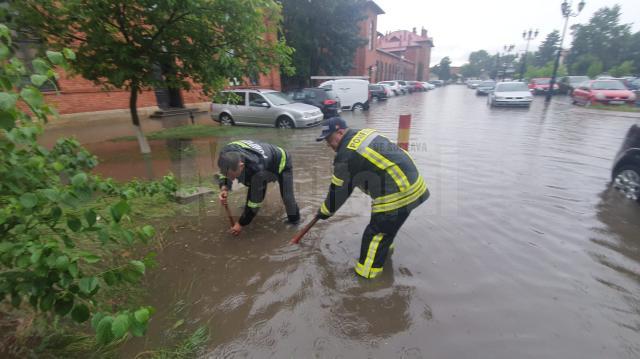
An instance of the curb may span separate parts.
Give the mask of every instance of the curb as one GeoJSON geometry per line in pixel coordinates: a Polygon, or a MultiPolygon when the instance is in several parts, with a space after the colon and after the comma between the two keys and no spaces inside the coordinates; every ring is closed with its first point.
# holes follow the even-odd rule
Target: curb
{"type": "Polygon", "coordinates": [[[577,106],[570,103],[563,102],[555,100],[552,100],[552,103],[560,105],[568,106],[574,108],[578,111],[584,113],[600,115],[615,117],[622,117],[629,118],[640,119],[640,112],[636,113],[631,112],[615,111],[606,110],[588,109],[577,106]]]}

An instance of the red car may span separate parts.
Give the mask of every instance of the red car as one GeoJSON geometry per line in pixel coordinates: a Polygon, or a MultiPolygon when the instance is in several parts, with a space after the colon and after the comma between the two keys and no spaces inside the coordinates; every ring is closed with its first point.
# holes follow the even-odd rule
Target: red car
{"type": "MultiPolygon", "coordinates": [[[[532,78],[529,83],[528,87],[531,92],[536,95],[540,94],[544,94],[548,92],[551,78],[532,78]]],[[[559,90],[559,86],[556,82],[553,89],[555,94],[559,90]]]]}
{"type": "Polygon", "coordinates": [[[577,103],[588,106],[594,104],[599,104],[622,105],[626,104],[633,107],[637,96],[625,87],[620,81],[614,80],[592,80],[584,82],[574,89],[572,96],[572,103],[576,104],[577,103]]]}

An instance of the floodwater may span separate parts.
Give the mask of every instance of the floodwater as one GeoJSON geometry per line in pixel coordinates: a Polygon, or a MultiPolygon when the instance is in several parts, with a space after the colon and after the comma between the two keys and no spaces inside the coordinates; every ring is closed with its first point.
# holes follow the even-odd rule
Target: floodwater
{"type": "MultiPolygon", "coordinates": [[[[359,279],[351,269],[359,252],[361,235],[369,219],[370,200],[357,190],[336,216],[315,226],[297,247],[287,243],[300,227],[288,225],[276,185],[272,184],[260,214],[238,239],[224,233],[228,225],[213,197],[201,201],[197,213],[177,218],[165,236],[165,246],[158,256],[159,266],[148,275],[149,303],[157,308],[147,337],[128,342],[122,357],[173,343],[167,328],[193,329],[205,325],[212,334],[201,356],[211,358],[640,358],[640,206],[607,189],[612,160],[629,126],[640,119],[592,114],[580,108],[556,102],[547,107],[539,97],[530,109],[493,109],[464,86],[450,86],[425,93],[395,98],[373,106],[368,113],[343,114],[353,128],[372,127],[395,139],[398,115],[412,113],[411,152],[432,193],[428,201],[413,212],[396,237],[396,249],[381,277],[374,280],[359,279]]],[[[180,178],[195,178],[206,183],[214,172],[211,156],[221,144],[240,137],[153,142],[154,157],[146,162],[136,155],[136,143],[100,143],[88,146],[105,160],[98,171],[121,179],[162,175],[171,169],[180,178]]],[[[306,222],[317,210],[330,183],[333,152],[322,143],[314,142],[318,130],[260,130],[252,139],[277,142],[293,153],[296,196],[306,222]]],[[[245,192],[241,189],[232,194],[233,211],[239,215],[245,192]]]]}

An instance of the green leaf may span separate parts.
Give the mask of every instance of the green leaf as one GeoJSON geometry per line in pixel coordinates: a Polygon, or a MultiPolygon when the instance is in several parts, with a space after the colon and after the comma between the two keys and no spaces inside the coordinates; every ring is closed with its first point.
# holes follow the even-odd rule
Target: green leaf
{"type": "Polygon", "coordinates": [[[114,285],[117,281],[117,278],[114,272],[110,271],[109,271],[105,273],[104,272],[103,277],[102,277],[106,284],[110,286],[114,285]]]}
{"type": "Polygon", "coordinates": [[[43,85],[48,79],[49,78],[45,75],[33,74],[30,78],[31,82],[37,87],[39,87],[43,85]]]}
{"type": "Polygon", "coordinates": [[[85,293],[86,294],[90,294],[97,288],[99,283],[97,278],[92,276],[93,277],[86,277],[81,279],[78,284],[81,292],[85,293]]]}
{"type": "Polygon", "coordinates": [[[85,220],[86,220],[89,226],[89,227],[93,227],[95,224],[97,220],[97,215],[96,213],[92,208],[84,213],[85,220]]]}
{"type": "Polygon", "coordinates": [[[74,307],[71,313],[71,315],[72,319],[79,323],[82,323],[89,319],[90,313],[89,309],[86,305],[82,304],[79,304],[74,307]]]}
{"type": "Polygon", "coordinates": [[[18,99],[18,95],[16,94],[12,94],[5,92],[0,92],[0,109],[3,110],[7,111],[11,110],[15,108],[17,99],[18,99]]]}
{"type": "Polygon", "coordinates": [[[51,213],[50,214],[53,220],[56,221],[62,216],[62,210],[61,208],[56,206],[51,209],[51,213]]]}
{"type": "Polygon", "coordinates": [[[96,338],[98,343],[102,345],[108,344],[113,340],[112,325],[113,321],[113,317],[109,316],[104,316],[99,322],[96,328],[96,338]]]}
{"type": "Polygon", "coordinates": [[[0,129],[4,129],[4,130],[8,131],[14,128],[15,126],[16,120],[14,115],[10,112],[4,111],[0,111],[0,129]]]}
{"type": "Polygon", "coordinates": [[[76,217],[72,216],[68,216],[67,220],[67,224],[68,228],[72,230],[73,232],[77,232],[81,230],[82,226],[82,224],[80,220],[76,217]]]}
{"type": "Polygon", "coordinates": [[[53,51],[46,51],[46,55],[47,57],[53,64],[58,65],[64,65],[65,61],[62,53],[53,51]]]}
{"type": "Polygon", "coordinates": [[[45,311],[45,312],[50,310],[53,306],[55,299],[55,294],[52,292],[50,292],[41,298],[39,305],[40,306],[40,310],[45,311]]]}
{"type": "Polygon", "coordinates": [[[136,321],[132,321],[130,328],[130,330],[133,336],[140,337],[144,336],[146,331],[146,325],[140,323],[136,321]]]}
{"type": "Polygon", "coordinates": [[[34,207],[38,204],[38,199],[36,195],[32,193],[26,193],[22,195],[21,195],[19,199],[20,204],[24,207],[29,209],[34,207]]]}
{"type": "Polygon", "coordinates": [[[148,225],[145,225],[142,229],[142,231],[147,238],[152,238],[155,234],[155,230],[152,226],[148,225]]]}
{"type": "Polygon", "coordinates": [[[56,202],[59,198],[59,193],[56,189],[48,188],[46,189],[41,190],[41,193],[48,199],[53,202],[56,202]]]}
{"type": "Polygon", "coordinates": [[[146,273],[145,272],[145,264],[142,262],[137,260],[134,260],[130,261],[131,266],[139,273],[142,274],[146,273]]]}
{"type": "Polygon", "coordinates": [[[31,263],[34,264],[40,261],[42,254],[42,249],[37,249],[33,251],[33,252],[30,259],[31,263]]]}
{"type": "Polygon", "coordinates": [[[64,53],[65,58],[72,61],[76,59],[76,55],[75,54],[72,50],[68,48],[64,48],[63,51],[63,55],[64,53]]]}
{"type": "Polygon", "coordinates": [[[67,271],[68,269],[69,274],[73,275],[72,276],[72,277],[77,278],[79,273],[78,265],[77,262],[74,262],[69,265],[67,271]]]}
{"type": "Polygon", "coordinates": [[[145,323],[149,320],[150,314],[149,310],[147,308],[143,308],[138,310],[134,313],[134,316],[137,322],[144,324],[145,323]]]}
{"type": "Polygon", "coordinates": [[[95,313],[91,321],[91,325],[94,330],[96,330],[101,320],[105,317],[104,313],[98,312],[99,313],[95,313]]]}
{"type": "Polygon", "coordinates": [[[63,170],[64,169],[64,165],[62,163],[58,162],[54,162],[52,165],[53,169],[57,172],[59,172],[63,170]]]}
{"type": "Polygon", "coordinates": [[[88,178],[86,174],[82,172],[80,172],[72,177],[71,182],[73,186],[78,187],[84,186],[87,182],[88,178]]]}
{"type": "Polygon", "coordinates": [[[20,93],[20,95],[24,101],[28,103],[32,107],[38,108],[44,105],[44,98],[41,93],[37,89],[33,88],[24,88],[20,93]]]}
{"type": "Polygon", "coordinates": [[[47,63],[47,62],[40,58],[37,58],[32,61],[33,70],[34,69],[37,74],[40,74],[45,75],[50,70],[50,66],[47,63]]]}
{"type": "Polygon", "coordinates": [[[101,257],[91,254],[87,254],[89,255],[84,255],[83,258],[88,264],[91,264],[96,263],[101,260],[101,257]]]}
{"type": "Polygon", "coordinates": [[[10,50],[9,49],[6,45],[2,44],[0,44],[0,60],[4,60],[8,58],[10,54],[10,50]]]}
{"type": "Polygon", "coordinates": [[[74,302],[74,301],[73,297],[67,297],[59,299],[58,299],[55,303],[54,307],[55,313],[61,316],[64,316],[70,312],[73,306],[74,302]]]}
{"type": "Polygon", "coordinates": [[[127,202],[123,200],[112,206],[111,205],[110,211],[113,218],[115,222],[119,222],[123,216],[129,212],[130,208],[127,202]]]}
{"type": "Polygon", "coordinates": [[[65,255],[63,255],[56,258],[55,267],[59,270],[63,271],[67,270],[67,269],[69,265],[69,258],[65,255]]]}
{"type": "Polygon", "coordinates": [[[129,316],[125,314],[119,314],[115,319],[112,324],[111,328],[113,334],[116,339],[122,338],[128,331],[130,324],[129,320],[129,316]]]}
{"type": "Polygon", "coordinates": [[[98,237],[102,244],[104,245],[109,240],[110,236],[108,231],[104,229],[103,229],[98,232],[98,237]]]}

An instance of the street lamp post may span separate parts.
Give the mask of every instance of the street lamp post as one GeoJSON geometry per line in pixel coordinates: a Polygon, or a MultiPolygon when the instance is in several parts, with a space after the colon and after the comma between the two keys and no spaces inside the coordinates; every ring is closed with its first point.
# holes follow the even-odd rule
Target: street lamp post
{"type": "Polygon", "coordinates": [[[574,17],[578,16],[583,9],[586,3],[582,0],[578,4],[578,12],[573,12],[571,8],[572,4],[564,0],[561,6],[562,15],[565,19],[564,26],[559,46],[558,47],[556,58],[554,64],[553,73],[550,82],[546,97],[546,102],[550,101],[552,97],[557,75],[562,48],[565,36],[569,17],[574,17]]]}
{"type": "Polygon", "coordinates": [[[520,72],[520,81],[523,81],[524,77],[524,74],[526,70],[526,63],[530,41],[534,39],[538,36],[539,32],[536,28],[535,32],[531,29],[530,28],[528,32],[525,30],[522,35],[523,39],[527,40],[526,41],[526,46],[523,58],[522,57],[522,62],[520,72]]]}
{"type": "MultiPolygon", "coordinates": [[[[500,58],[501,54],[499,50],[497,54],[495,79],[496,83],[499,79],[500,61],[500,58]]],[[[505,56],[509,54],[515,47],[515,45],[504,45],[503,47],[504,53],[503,51],[503,56],[505,56]]],[[[504,79],[504,70],[503,72],[503,81],[504,79]]],[[[505,71],[506,69],[506,62],[505,64],[505,71]]]]}

